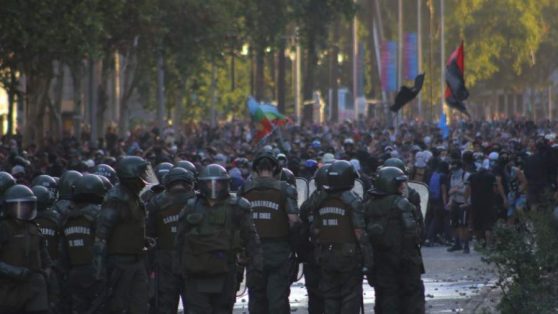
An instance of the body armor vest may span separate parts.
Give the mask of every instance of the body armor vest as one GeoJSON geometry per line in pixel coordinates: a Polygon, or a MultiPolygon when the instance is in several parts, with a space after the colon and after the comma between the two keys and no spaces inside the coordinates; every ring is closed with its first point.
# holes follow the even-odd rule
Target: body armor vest
{"type": "Polygon", "coordinates": [[[40,271],[42,267],[41,252],[41,242],[43,238],[39,228],[33,222],[19,222],[12,220],[5,220],[0,223],[0,228],[6,228],[10,236],[8,241],[6,241],[5,245],[0,252],[0,260],[9,264],[20,267],[25,267],[34,271],[40,271]]]}
{"type": "Polygon", "coordinates": [[[46,242],[46,246],[49,254],[52,260],[56,261],[59,256],[59,248],[60,234],[59,223],[53,213],[46,212],[39,215],[35,220],[36,223],[39,227],[41,232],[45,238],[46,242]]]}
{"type": "Polygon", "coordinates": [[[274,187],[260,187],[256,186],[243,195],[251,204],[254,224],[259,235],[262,240],[273,238],[288,238],[289,228],[288,218],[284,204],[284,195],[282,195],[280,185],[278,184],[274,187]]]}
{"type": "Polygon", "coordinates": [[[318,239],[321,244],[344,243],[355,243],[356,239],[354,233],[352,219],[352,209],[350,205],[346,204],[337,196],[330,196],[320,204],[314,218],[319,230],[318,239]]]}
{"type": "Polygon", "coordinates": [[[373,209],[366,213],[368,220],[372,222],[367,227],[367,231],[372,241],[372,244],[379,248],[385,249],[400,250],[403,238],[403,230],[401,209],[396,206],[397,202],[401,196],[395,195],[390,195],[373,200],[368,208],[373,209]]]}
{"type": "Polygon", "coordinates": [[[205,206],[202,199],[194,199],[188,203],[190,209],[193,209],[185,216],[187,225],[182,258],[186,272],[198,275],[222,274],[228,272],[234,256],[234,235],[232,221],[230,204],[226,202],[210,208],[205,206]]]}
{"type": "Polygon", "coordinates": [[[108,255],[138,255],[143,253],[145,234],[145,210],[139,199],[137,198],[132,198],[126,203],[122,204],[128,208],[119,208],[121,217],[121,219],[114,227],[107,241],[108,255]],[[121,211],[126,211],[128,215],[123,215],[121,211]]]}
{"type": "Polygon", "coordinates": [[[91,264],[94,258],[93,253],[93,246],[95,234],[95,221],[92,219],[84,215],[78,215],[69,217],[64,227],[64,233],[71,267],[91,264]]]}
{"type": "Polygon", "coordinates": [[[170,195],[165,192],[165,195],[161,196],[166,199],[162,203],[161,208],[154,212],[155,218],[155,231],[158,241],[157,241],[159,249],[166,250],[174,250],[175,246],[175,237],[176,235],[180,211],[184,206],[186,201],[183,197],[170,195]]]}

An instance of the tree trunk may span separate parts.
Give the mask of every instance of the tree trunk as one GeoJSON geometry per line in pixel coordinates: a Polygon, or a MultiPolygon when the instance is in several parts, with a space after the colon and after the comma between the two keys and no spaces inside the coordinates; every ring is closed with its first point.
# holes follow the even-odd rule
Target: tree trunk
{"type": "Polygon", "coordinates": [[[15,99],[18,83],[15,75],[16,71],[14,68],[10,68],[10,80],[8,92],[8,115],[7,130],[7,134],[10,138],[12,136],[14,128],[13,123],[15,104],[15,99]]]}
{"type": "Polygon", "coordinates": [[[259,45],[256,48],[256,62],[255,85],[255,97],[257,101],[262,101],[264,96],[264,82],[265,76],[264,78],[265,62],[265,53],[263,45],[259,45]]]}
{"type": "Polygon", "coordinates": [[[315,83],[314,76],[317,63],[318,59],[316,49],[316,42],[314,34],[310,33],[307,38],[307,42],[308,48],[307,47],[306,67],[306,71],[304,81],[304,100],[308,100],[312,99],[314,88],[315,83]]]}
{"type": "Polygon", "coordinates": [[[105,123],[105,113],[108,108],[108,104],[109,98],[108,91],[109,77],[113,74],[109,69],[111,63],[109,59],[104,59],[106,60],[98,61],[103,63],[98,66],[101,72],[100,76],[101,80],[97,82],[97,90],[98,94],[97,99],[97,124],[98,138],[104,137],[105,123]]]}
{"type": "Polygon", "coordinates": [[[137,83],[137,79],[135,75],[137,64],[135,49],[131,49],[127,56],[121,58],[123,66],[121,67],[124,76],[123,81],[122,96],[120,104],[120,110],[119,133],[120,136],[124,136],[129,129],[129,114],[128,103],[132,95],[137,83]]]}
{"type": "Polygon", "coordinates": [[[64,64],[59,61],[56,64],[54,92],[53,96],[53,100],[50,107],[50,119],[52,126],[52,136],[54,140],[60,139],[62,135],[62,122],[61,113],[63,92],[64,80],[64,64]]]}
{"type": "Polygon", "coordinates": [[[284,114],[286,110],[285,106],[286,106],[285,102],[286,94],[286,81],[285,74],[286,70],[285,68],[286,64],[285,49],[286,39],[282,38],[279,45],[278,52],[278,69],[277,74],[278,72],[277,79],[277,97],[278,111],[284,114]]]}
{"type": "Polygon", "coordinates": [[[40,73],[32,73],[29,71],[26,90],[27,96],[26,117],[25,122],[23,143],[24,147],[33,144],[42,145],[42,140],[44,136],[44,125],[43,123],[45,108],[48,104],[48,93],[52,77],[52,73],[48,74],[40,73]]]}
{"type": "Polygon", "coordinates": [[[81,61],[75,62],[71,65],[71,73],[73,84],[73,91],[74,113],[74,136],[78,139],[82,138],[81,137],[82,109],[82,102],[83,92],[82,83],[83,69],[83,65],[81,61]]]}

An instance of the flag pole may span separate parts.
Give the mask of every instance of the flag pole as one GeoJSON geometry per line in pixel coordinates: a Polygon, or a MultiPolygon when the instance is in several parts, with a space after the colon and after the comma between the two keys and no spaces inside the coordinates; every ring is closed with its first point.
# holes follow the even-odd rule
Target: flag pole
{"type": "MultiPolygon", "coordinates": [[[[398,0],[398,43],[397,66],[397,82],[396,86],[399,87],[403,84],[403,47],[404,41],[403,36],[403,0],[398,0]]],[[[396,113],[396,122],[395,129],[397,130],[400,122],[403,116],[401,110],[396,113]]]]}
{"type": "Polygon", "coordinates": [[[445,13],[444,4],[444,0],[440,0],[440,12],[441,46],[441,88],[440,95],[441,99],[440,110],[440,114],[443,114],[444,110],[445,96],[444,98],[445,86],[445,32],[444,17],[445,13]]]}
{"type": "MultiPolygon", "coordinates": [[[[422,47],[422,0],[417,0],[417,46],[418,44],[417,51],[417,57],[418,73],[422,73],[422,54],[423,56],[422,47]]],[[[422,111],[422,96],[419,92],[418,99],[418,110],[419,116],[422,120],[423,109],[422,111]]]]}

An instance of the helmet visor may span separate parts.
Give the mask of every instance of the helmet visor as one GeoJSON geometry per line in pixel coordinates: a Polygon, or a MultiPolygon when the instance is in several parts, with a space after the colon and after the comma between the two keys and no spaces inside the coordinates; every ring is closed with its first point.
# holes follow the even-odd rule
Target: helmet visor
{"type": "Polygon", "coordinates": [[[36,205],[36,201],[16,201],[12,202],[6,202],[6,210],[9,215],[14,218],[20,220],[29,221],[35,219],[37,212],[36,205]]]}
{"type": "Polygon", "coordinates": [[[206,197],[210,199],[221,199],[228,195],[229,189],[229,179],[223,179],[211,178],[213,179],[200,180],[200,188],[206,197]]]}

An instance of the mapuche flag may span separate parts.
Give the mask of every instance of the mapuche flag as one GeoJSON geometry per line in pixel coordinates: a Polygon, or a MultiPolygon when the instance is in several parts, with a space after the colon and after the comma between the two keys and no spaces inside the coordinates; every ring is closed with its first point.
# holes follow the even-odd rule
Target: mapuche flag
{"type": "Polygon", "coordinates": [[[411,101],[416,98],[416,97],[420,92],[422,88],[424,81],[425,73],[417,75],[414,81],[414,87],[401,86],[400,90],[396,96],[394,104],[389,109],[394,112],[398,112],[401,108],[411,101]]]}
{"type": "Polygon", "coordinates": [[[445,77],[446,82],[445,99],[449,107],[456,109],[469,116],[469,114],[463,102],[469,97],[469,93],[465,85],[464,74],[464,46],[462,41],[460,46],[452,53],[447,63],[445,77]]]}
{"type": "Polygon", "coordinates": [[[256,133],[254,137],[254,141],[259,141],[263,138],[271,133],[276,126],[280,126],[284,125],[290,121],[287,117],[282,114],[278,112],[277,107],[270,104],[258,103],[253,97],[249,97],[247,104],[249,113],[252,119],[256,125],[256,133]]]}

